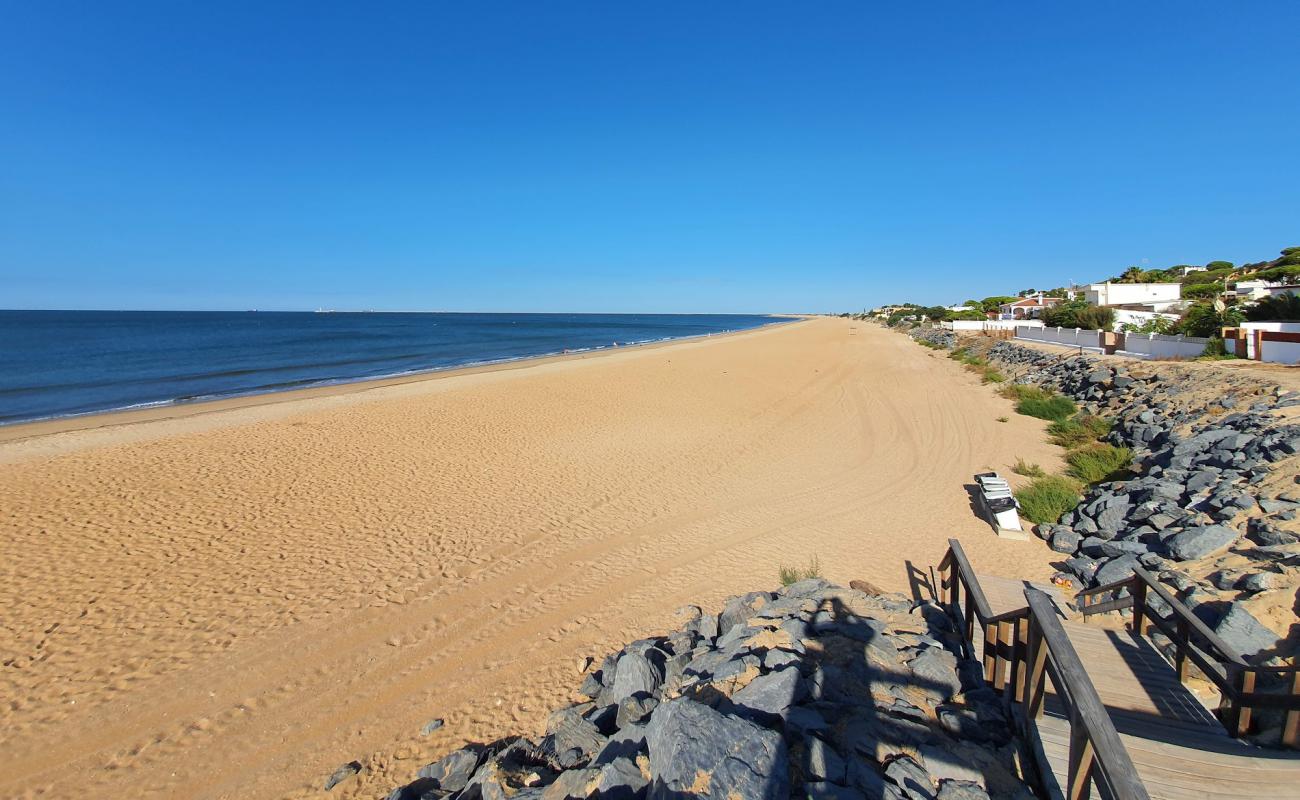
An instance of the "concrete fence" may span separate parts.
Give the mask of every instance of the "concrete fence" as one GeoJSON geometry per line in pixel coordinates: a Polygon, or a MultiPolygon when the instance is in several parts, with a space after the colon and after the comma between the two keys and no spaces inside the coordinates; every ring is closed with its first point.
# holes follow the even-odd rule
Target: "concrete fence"
{"type": "Polygon", "coordinates": [[[1122,334],[1123,340],[1116,352],[1142,358],[1162,358],[1179,357],[1194,358],[1203,354],[1209,339],[1197,337],[1175,336],[1160,334],[1129,333],[1122,334]]]}
{"type": "Polygon", "coordinates": [[[1015,334],[1017,339],[1040,342],[1078,348],[1096,352],[1112,353],[1141,358],[1192,358],[1203,354],[1208,339],[1196,337],[1174,336],[1160,334],[1116,333],[1087,329],[1018,327],[1015,334]]]}
{"type": "Polygon", "coordinates": [[[1226,350],[1240,358],[1294,365],[1300,364],[1300,322],[1246,322],[1235,328],[1225,328],[1223,334],[1226,350]]]}
{"type": "Polygon", "coordinates": [[[1098,351],[1102,350],[1101,331],[1073,328],[1047,327],[1030,327],[1021,325],[1015,328],[1015,337],[1019,339],[1049,343],[1098,351]]]}
{"type": "Polygon", "coordinates": [[[942,328],[956,332],[979,332],[1002,331],[1013,331],[1020,327],[1043,327],[1043,322],[1035,320],[955,320],[941,323],[942,328]]]}

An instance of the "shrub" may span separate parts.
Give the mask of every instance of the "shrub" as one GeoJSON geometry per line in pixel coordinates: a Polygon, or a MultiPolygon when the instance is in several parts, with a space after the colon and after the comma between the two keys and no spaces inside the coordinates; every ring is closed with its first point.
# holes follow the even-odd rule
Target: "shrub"
{"type": "Polygon", "coordinates": [[[794,567],[780,566],[778,572],[781,583],[787,586],[801,580],[821,577],[820,561],[815,555],[810,558],[808,565],[802,568],[794,567]]]}
{"type": "Polygon", "coordinates": [[[1028,398],[1036,398],[1043,399],[1049,396],[1047,392],[1035,386],[1027,384],[1009,384],[999,389],[998,393],[1003,397],[1012,400],[1022,400],[1028,398]]]}
{"type": "Polygon", "coordinates": [[[1044,470],[1036,463],[1031,464],[1026,462],[1021,457],[1012,467],[1013,472],[1020,475],[1035,478],[1040,478],[1046,476],[1044,470]]]}
{"type": "Polygon", "coordinates": [[[1080,413],[1069,419],[1053,422],[1046,430],[1054,443],[1069,450],[1097,440],[1109,433],[1112,423],[1109,419],[1084,413],[1080,413]]]}
{"type": "Polygon", "coordinates": [[[1014,493],[1020,505],[1021,515],[1037,524],[1053,524],[1059,521],[1062,515],[1073,509],[1081,500],[1078,483],[1066,477],[1053,475],[1049,475],[1037,479],[1014,493]]]}
{"type": "Polygon", "coordinates": [[[1074,402],[1065,397],[1053,394],[1044,393],[1045,397],[1025,397],[1016,404],[1016,411],[1021,414],[1051,421],[1058,421],[1066,419],[1077,412],[1077,407],[1074,402]]]}
{"type": "Polygon", "coordinates": [[[1132,462],[1132,454],[1128,448],[1116,447],[1106,443],[1071,451],[1066,457],[1069,474],[1089,484],[1110,480],[1117,480],[1125,477],[1132,462]]]}
{"type": "Polygon", "coordinates": [[[1184,284],[1182,291],[1182,297],[1201,298],[1211,298],[1219,294],[1223,291],[1222,285],[1217,283],[1196,283],[1192,284],[1184,284]]]}
{"type": "Polygon", "coordinates": [[[1115,316],[1114,308],[1095,306],[1089,306],[1080,310],[1076,314],[1076,321],[1077,327],[1088,329],[1108,331],[1113,327],[1115,316]]]}
{"type": "Polygon", "coordinates": [[[1300,295],[1292,294],[1284,294],[1263,298],[1246,311],[1246,318],[1252,321],[1293,321],[1300,320],[1300,295]]]}

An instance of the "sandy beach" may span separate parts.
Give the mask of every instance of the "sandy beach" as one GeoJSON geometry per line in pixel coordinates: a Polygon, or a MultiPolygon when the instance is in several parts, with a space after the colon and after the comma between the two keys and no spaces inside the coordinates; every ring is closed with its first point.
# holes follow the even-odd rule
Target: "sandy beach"
{"type": "Polygon", "coordinates": [[[826,577],[907,592],[909,562],[922,570],[940,559],[949,537],[960,537],[978,570],[1011,577],[1045,578],[1053,555],[1039,542],[999,541],[972,512],[964,485],[983,468],[1008,473],[1016,458],[1060,468],[1041,421],[1019,415],[954,361],[872,324],[821,318],[734,335],[394,383],[175,410],[155,419],[94,418],[70,426],[5,429],[0,454],[0,797],[323,797],[322,783],[339,764],[358,759],[364,772],[329,792],[328,797],[380,797],[436,755],[463,743],[541,729],[547,709],[568,699],[583,659],[678,622],[677,609],[776,584],[778,567],[819,560],[826,577]],[[420,728],[437,717],[446,725],[426,737],[420,728]]]}

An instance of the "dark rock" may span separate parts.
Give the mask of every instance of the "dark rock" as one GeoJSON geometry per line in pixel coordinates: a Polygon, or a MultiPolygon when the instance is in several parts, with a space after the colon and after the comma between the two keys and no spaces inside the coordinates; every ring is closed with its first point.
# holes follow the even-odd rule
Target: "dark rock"
{"type": "Polygon", "coordinates": [[[1059,553],[1074,554],[1078,549],[1081,541],[1081,537],[1071,529],[1065,526],[1057,526],[1051,537],[1049,545],[1052,550],[1059,553]]]}
{"type": "Polygon", "coordinates": [[[926,691],[934,692],[941,701],[946,701],[961,690],[961,682],[957,673],[957,660],[949,651],[935,647],[928,647],[908,664],[926,691]]]}
{"type": "Polygon", "coordinates": [[[440,719],[429,720],[421,729],[421,735],[425,737],[444,726],[444,720],[440,719]]]}
{"type": "Polygon", "coordinates": [[[1276,647],[1280,638],[1261,623],[1239,603],[1230,603],[1228,611],[1214,627],[1215,633],[1228,645],[1234,648],[1244,657],[1249,658],[1276,647]]]}
{"type": "Polygon", "coordinates": [[[1240,587],[1242,590],[1254,593],[1268,590],[1274,588],[1277,576],[1271,573],[1260,572],[1248,575],[1240,581],[1240,587]]]}
{"type": "Polygon", "coordinates": [[[1095,580],[1098,585],[1106,585],[1123,580],[1133,575],[1134,567],[1138,565],[1138,560],[1131,555],[1124,555],[1109,560],[1098,569],[1095,575],[1095,580]]]}
{"type": "Polygon", "coordinates": [[[361,771],[362,767],[360,763],[355,761],[344,764],[335,770],[325,782],[324,787],[326,791],[332,790],[335,786],[357,774],[361,771]]]}
{"type": "Polygon", "coordinates": [[[941,782],[937,798],[941,800],[989,800],[989,794],[977,783],[959,780],[946,780],[941,782]]]}
{"type": "Polygon", "coordinates": [[[1188,529],[1174,536],[1166,543],[1170,553],[1178,560],[1196,560],[1226,550],[1238,537],[1238,533],[1232,529],[1222,525],[1212,525],[1188,529]]]}
{"type": "Polygon", "coordinates": [[[828,782],[812,782],[804,784],[800,797],[805,797],[809,800],[864,800],[867,796],[855,789],[828,782]]]}
{"type": "Polygon", "coordinates": [[[904,755],[893,760],[889,763],[885,770],[886,777],[903,791],[905,797],[909,800],[932,800],[936,797],[933,783],[927,771],[909,756],[904,755]]]}
{"type": "Polygon", "coordinates": [[[618,659],[613,678],[607,692],[601,695],[602,704],[616,704],[638,693],[652,695],[660,686],[664,677],[662,658],[658,659],[660,663],[656,664],[652,657],[628,651],[618,659]]]}
{"type": "Polygon", "coordinates": [[[655,711],[647,728],[647,742],[653,783],[650,792],[651,798],[677,798],[687,795],[706,798],[726,798],[730,796],[771,800],[786,800],[790,790],[786,748],[780,735],[742,719],[725,715],[686,698],[679,698],[663,704],[655,711]]]}
{"type": "Polygon", "coordinates": [[[1095,559],[1084,557],[1075,557],[1065,560],[1064,564],[1067,570],[1071,572],[1086,584],[1090,584],[1100,565],[1095,559]]]}
{"type": "Polygon", "coordinates": [[[600,769],[593,797],[598,797],[602,800],[637,800],[645,796],[649,783],[637,765],[631,759],[619,758],[605,765],[600,769]]]}
{"type": "Polygon", "coordinates": [[[796,668],[786,668],[757,677],[733,695],[731,699],[738,708],[763,721],[769,721],[775,718],[783,718],[788,711],[801,698],[802,686],[802,677],[796,668]]]}
{"type": "Polygon", "coordinates": [[[803,743],[803,759],[800,766],[803,775],[812,780],[843,784],[845,780],[846,768],[845,762],[833,748],[817,737],[807,737],[803,743]]]}

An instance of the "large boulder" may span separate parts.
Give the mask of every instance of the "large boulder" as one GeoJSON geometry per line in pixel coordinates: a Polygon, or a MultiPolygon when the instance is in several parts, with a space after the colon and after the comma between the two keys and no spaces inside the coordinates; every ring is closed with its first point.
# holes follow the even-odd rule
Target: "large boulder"
{"type": "Polygon", "coordinates": [[[1226,613],[1214,628],[1216,634],[1229,646],[1235,649],[1244,657],[1251,658],[1276,647],[1280,637],[1261,623],[1240,603],[1233,602],[1226,613]]]}
{"type": "Polygon", "coordinates": [[[1186,561],[1197,560],[1226,550],[1238,537],[1238,532],[1224,525],[1211,525],[1187,529],[1170,538],[1165,544],[1172,556],[1179,560],[1186,561]]]}
{"type": "Polygon", "coordinates": [[[685,697],[662,704],[653,714],[646,731],[651,775],[650,798],[721,798],[740,797],[758,800],[786,800],[790,792],[786,745],[780,734],[737,717],[726,715],[685,697]]]}

